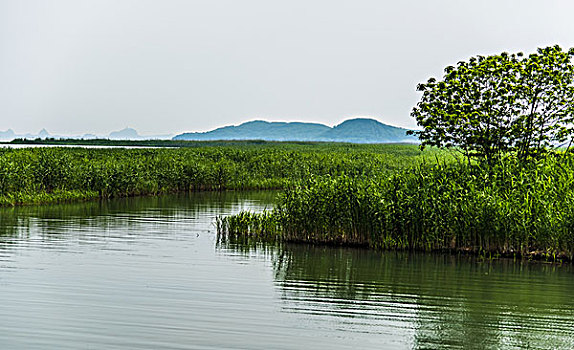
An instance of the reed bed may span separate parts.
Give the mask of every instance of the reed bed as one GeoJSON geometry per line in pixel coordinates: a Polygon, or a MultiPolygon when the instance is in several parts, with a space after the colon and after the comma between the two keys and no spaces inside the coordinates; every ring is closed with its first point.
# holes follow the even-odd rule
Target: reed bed
{"type": "Polygon", "coordinates": [[[434,156],[433,152],[421,152],[413,145],[364,145],[293,143],[220,142],[215,146],[211,143],[192,143],[193,147],[170,149],[125,149],[41,148],[18,149],[0,148],[0,205],[8,205],[67,201],[191,191],[213,190],[280,189],[315,174],[336,176],[345,174],[351,176],[364,176],[393,171],[434,156]]]}
{"type": "Polygon", "coordinates": [[[509,158],[487,167],[482,165],[439,161],[419,165],[390,174],[362,176],[315,176],[285,190],[274,210],[261,214],[246,214],[220,219],[219,232],[228,236],[253,235],[264,238],[271,236],[275,240],[347,245],[360,245],[381,249],[430,251],[443,250],[461,251],[488,256],[504,256],[572,260],[574,253],[574,155],[560,154],[529,163],[521,163],[509,158]]]}

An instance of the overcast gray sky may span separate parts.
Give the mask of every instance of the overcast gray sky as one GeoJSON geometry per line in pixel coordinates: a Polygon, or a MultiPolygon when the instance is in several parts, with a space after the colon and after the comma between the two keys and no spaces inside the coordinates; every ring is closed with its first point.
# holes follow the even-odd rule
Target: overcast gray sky
{"type": "Polygon", "coordinates": [[[18,132],[37,132],[41,127],[58,134],[106,133],[129,126],[144,134],[178,133],[184,131],[201,131],[254,119],[312,121],[333,125],[353,116],[371,116],[385,123],[407,127],[417,125],[408,114],[419,98],[415,85],[433,76],[440,77],[444,67],[475,55],[517,51],[532,52],[538,47],[559,44],[566,48],[574,46],[574,1],[570,0],[410,0],[289,1],[253,0],[0,0],[0,130],[11,128],[18,132]]]}

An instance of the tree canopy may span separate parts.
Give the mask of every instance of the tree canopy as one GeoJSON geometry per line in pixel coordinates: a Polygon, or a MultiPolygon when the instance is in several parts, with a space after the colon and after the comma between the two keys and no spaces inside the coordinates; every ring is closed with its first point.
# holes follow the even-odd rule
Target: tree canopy
{"type": "Polygon", "coordinates": [[[431,77],[427,82],[418,85],[417,90],[423,93],[420,101],[411,113],[423,130],[413,132],[421,141],[421,146],[455,147],[468,156],[480,157],[490,161],[504,153],[512,152],[521,159],[525,159],[571,140],[574,130],[574,66],[572,62],[574,48],[564,52],[558,45],[539,49],[531,55],[501,53],[493,56],[477,56],[445,68],[445,76],[440,82],[431,77]]]}

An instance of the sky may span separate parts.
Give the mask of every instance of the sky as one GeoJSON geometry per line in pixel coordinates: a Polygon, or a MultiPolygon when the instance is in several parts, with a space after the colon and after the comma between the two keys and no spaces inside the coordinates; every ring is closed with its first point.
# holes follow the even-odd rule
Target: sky
{"type": "Polygon", "coordinates": [[[444,67],[477,55],[497,54],[501,52],[534,52],[536,48],[558,44],[565,48],[574,47],[574,0],[407,0],[397,1],[375,0],[287,0],[0,0],[0,130],[13,129],[18,133],[37,132],[44,127],[52,134],[68,135],[89,133],[104,134],[130,126],[145,135],[175,134],[187,131],[206,131],[218,127],[258,119],[273,121],[306,121],[335,125],[351,117],[368,116],[388,124],[410,128],[417,126],[410,112],[420,98],[415,86],[431,77],[442,77],[444,67]]]}

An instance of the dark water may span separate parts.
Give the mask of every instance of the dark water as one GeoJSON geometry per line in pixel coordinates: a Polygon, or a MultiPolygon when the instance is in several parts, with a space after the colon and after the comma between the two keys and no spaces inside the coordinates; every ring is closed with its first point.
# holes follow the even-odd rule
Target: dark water
{"type": "Polygon", "coordinates": [[[273,193],[227,193],[143,198],[53,206],[0,209],[0,349],[379,349],[442,348],[511,349],[518,348],[565,349],[574,348],[574,278],[572,267],[507,261],[482,261],[461,257],[435,255],[383,253],[366,250],[288,245],[278,247],[217,242],[213,217],[246,209],[259,210],[272,205],[273,193]]]}

